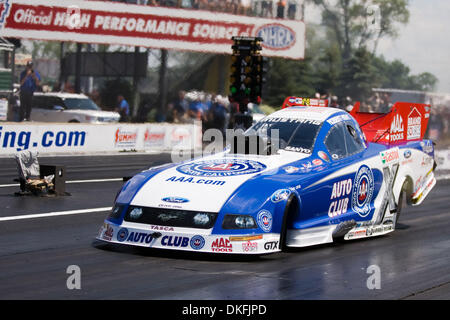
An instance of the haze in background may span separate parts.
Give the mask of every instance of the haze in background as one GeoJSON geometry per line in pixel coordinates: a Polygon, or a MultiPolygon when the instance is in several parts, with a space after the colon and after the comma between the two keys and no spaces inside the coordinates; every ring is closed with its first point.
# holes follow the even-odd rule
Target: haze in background
{"type": "MultiPolygon", "coordinates": [[[[398,27],[398,36],[395,40],[387,38],[380,40],[377,52],[377,54],[382,54],[388,60],[392,60],[399,59],[411,69],[410,73],[415,75],[425,72],[430,72],[436,76],[439,80],[436,91],[441,92],[450,93],[450,25],[449,21],[450,7],[450,1],[446,0],[410,0],[409,11],[410,9],[410,17],[408,25],[398,27]]],[[[308,23],[320,23],[321,19],[321,12],[317,7],[311,4],[307,4],[305,12],[305,20],[308,29],[308,23]]]]}

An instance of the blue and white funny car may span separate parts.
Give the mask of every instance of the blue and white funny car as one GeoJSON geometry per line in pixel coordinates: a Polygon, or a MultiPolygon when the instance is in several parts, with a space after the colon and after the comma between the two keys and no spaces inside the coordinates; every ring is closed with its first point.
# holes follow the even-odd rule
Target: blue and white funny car
{"type": "Polygon", "coordinates": [[[383,235],[394,231],[403,204],[420,205],[435,184],[433,142],[423,139],[429,118],[430,106],[421,104],[396,103],[388,114],[362,113],[356,104],[351,113],[321,105],[314,100],[290,97],[285,102],[282,109],[262,119],[246,132],[247,137],[255,136],[273,146],[272,152],[242,152],[232,147],[221,153],[178,164],[168,164],[141,172],[125,183],[116,198],[114,207],[100,229],[97,239],[112,243],[167,249],[214,253],[261,254],[277,252],[287,247],[302,247],[327,243],[340,239],[348,240],[383,235]]]}

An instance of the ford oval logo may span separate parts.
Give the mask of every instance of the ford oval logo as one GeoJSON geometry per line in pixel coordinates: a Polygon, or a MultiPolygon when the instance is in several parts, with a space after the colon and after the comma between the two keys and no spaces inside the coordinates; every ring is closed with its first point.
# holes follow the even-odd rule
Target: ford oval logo
{"type": "Polygon", "coordinates": [[[261,27],[256,31],[256,35],[264,40],[263,41],[262,46],[273,50],[280,50],[287,49],[293,46],[295,42],[295,34],[293,30],[287,27],[280,24],[269,24],[261,27]]]}
{"type": "Polygon", "coordinates": [[[173,203],[184,203],[189,202],[189,200],[184,198],[178,197],[165,197],[167,198],[163,198],[162,201],[173,203]]]}

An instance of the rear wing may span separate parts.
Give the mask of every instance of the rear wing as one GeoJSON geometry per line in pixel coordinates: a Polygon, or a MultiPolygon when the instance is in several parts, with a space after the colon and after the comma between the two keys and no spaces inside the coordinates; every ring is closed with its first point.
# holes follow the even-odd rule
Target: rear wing
{"type": "Polygon", "coordinates": [[[389,113],[375,113],[359,112],[360,104],[358,101],[350,113],[359,124],[365,135],[368,141],[389,145],[401,144],[406,142],[422,140],[426,131],[430,114],[431,105],[405,102],[396,102],[389,113]]]}
{"type": "Polygon", "coordinates": [[[321,107],[328,107],[328,100],[319,99],[313,98],[306,98],[296,97],[290,96],[292,97],[287,97],[283,103],[282,108],[282,109],[294,106],[302,106],[321,107]]]}

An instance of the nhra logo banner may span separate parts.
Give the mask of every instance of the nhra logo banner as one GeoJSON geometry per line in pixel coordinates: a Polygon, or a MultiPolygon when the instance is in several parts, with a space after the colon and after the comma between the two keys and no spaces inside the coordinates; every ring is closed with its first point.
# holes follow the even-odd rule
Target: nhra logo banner
{"type": "Polygon", "coordinates": [[[57,0],[0,0],[0,36],[55,41],[70,41],[86,43],[102,43],[132,46],[138,45],[146,47],[231,54],[232,36],[259,36],[263,38],[263,55],[299,59],[304,59],[305,43],[305,25],[303,21],[246,17],[223,13],[213,13],[208,11],[125,4],[107,1],[57,0]]]}

